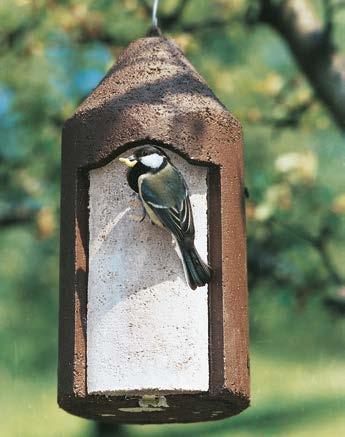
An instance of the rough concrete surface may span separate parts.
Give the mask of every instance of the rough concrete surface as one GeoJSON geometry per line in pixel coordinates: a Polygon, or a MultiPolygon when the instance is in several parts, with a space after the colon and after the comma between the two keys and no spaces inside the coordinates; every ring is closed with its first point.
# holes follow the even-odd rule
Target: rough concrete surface
{"type": "MultiPolygon", "coordinates": [[[[207,391],[209,387],[207,286],[191,291],[185,279],[183,269],[171,236],[168,232],[152,224],[148,218],[139,223],[142,212],[140,201],[127,184],[125,166],[115,159],[107,165],[90,171],[89,268],[87,320],[87,393],[105,393],[120,391],[154,389],[169,390],[207,391]]],[[[183,173],[189,186],[196,230],[196,245],[203,259],[207,260],[207,168],[189,164],[177,154],[169,152],[172,160],[183,173]]],[[[129,151],[121,156],[130,155],[129,151]]]]}

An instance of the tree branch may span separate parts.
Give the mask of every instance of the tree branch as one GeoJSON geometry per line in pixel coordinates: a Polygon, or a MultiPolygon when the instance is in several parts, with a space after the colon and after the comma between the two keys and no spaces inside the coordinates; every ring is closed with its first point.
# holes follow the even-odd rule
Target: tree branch
{"type": "Polygon", "coordinates": [[[212,18],[203,22],[187,23],[183,23],[179,25],[178,29],[186,33],[190,33],[207,29],[210,29],[230,26],[232,23],[232,21],[225,19],[212,18]]]}
{"type": "Polygon", "coordinates": [[[0,229],[16,225],[28,224],[34,221],[40,209],[39,207],[18,206],[9,209],[9,210],[2,214],[0,214],[0,229]]]}
{"type": "Polygon", "coordinates": [[[310,108],[315,102],[315,100],[313,97],[307,100],[287,109],[286,114],[280,117],[276,117],[266,116],[260,118],[259,122],[277,129],[284,128],[296,128],[300,125],[303,116],[310,108]]]}
{"type": "Polygon", "coordinates": [[[96,41],[104,44],[109,46],[122,47],[127,46],[131,41],[125,37],[121,37],[117,35],[112,34],[102,29],[97,32],[91,31],[85,26],[79,28],[79,35],[74,39],[77,43],[84,44],[88,44],[96,41]]]}
{"type": "Polygon", "coordinates": [[[6,32],[2,31],[0,34],[0,41],[1,51],[13,50],[17,45],[22,43],[23,41],[32,30],[40,24],[41,17],[40,14],[36,14],[30,19],[22,23],[15,28],[10,30],[6,32]]]}
{"type": "Polygon", "coordinates": [[[164,26],[168,28],[172,26],[181,19],[185,9],[189,2],[189,0],[181,0],[172,14],[168,15],[169,16],[162,17],[164,26]]]}
{"type": "Polygon", "coordinates": [[[339,274],[332,261],[327,248],[328,240],[330,235],[329,230],[329,225],[327,221],[325,223],[321,228],[318,236],[314,236],[310,234],[303,229],[284,223],[273,218],[271,218],[271,222],[276,225],[282,227],[294,236],[304,241],[313,247],[318,253],[323,262],[324,267],[328,274],[329,278],[335,285],[340,286],[345,285],[345,277],[343,277],[339,274]]]}
{"type": "Polygon", "coordinates": [[[318,20],[311,7],[308,0],[283,0],[279,2],[272,0],[259,0],[260,5],[259,20],[268,24],[280,34],[287,43],[299,66],[306,76],[318,97],[329,110],[340,129],[345,131],[345,59],[334,45],[331,39],[331,28],[326,21],[325,25],[318,20]]]}

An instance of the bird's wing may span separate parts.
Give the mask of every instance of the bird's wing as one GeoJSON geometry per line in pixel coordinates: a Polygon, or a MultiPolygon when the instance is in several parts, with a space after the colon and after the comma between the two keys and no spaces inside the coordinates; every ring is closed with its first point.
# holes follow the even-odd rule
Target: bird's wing
{"type": "Polygon", "coordinates": [[[164,225],[171,231],[178,241],[184,242],[188,239],[194,239],[194,227],[192,214],[190,201],[188,195],[182,203],[180,209],[169,207],[171,208],[156,208],[150,202],[149,205],[154,211],[164,225]]]}
{"type": "Polygon", "coordinates": [[[157,179],[152,178],[144,178],[140,186],[140,193],[143,199],[158,217],[164,226],[171,231],[178,241],[184,242],[187,239],[194,239],[194,225],[191,205],[186,185],[181,176],[180,185],[169,186],[169,178],[165,179],[165,185],[159,184],[157,179]]]}

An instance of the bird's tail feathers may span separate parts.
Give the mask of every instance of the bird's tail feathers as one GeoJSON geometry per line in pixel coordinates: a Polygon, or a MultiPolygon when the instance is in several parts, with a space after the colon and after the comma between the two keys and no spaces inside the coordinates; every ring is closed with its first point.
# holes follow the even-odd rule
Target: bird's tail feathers
{"type": "Polygon", "coordinates": [[[211,276],[211,270],[209,266],[202,260],[195,247],[190,248],[180,245],[180,249],[182,257],[184,269],[189,286],[194,290],[198,287],[201,287],[210,282],[211,276]]]}

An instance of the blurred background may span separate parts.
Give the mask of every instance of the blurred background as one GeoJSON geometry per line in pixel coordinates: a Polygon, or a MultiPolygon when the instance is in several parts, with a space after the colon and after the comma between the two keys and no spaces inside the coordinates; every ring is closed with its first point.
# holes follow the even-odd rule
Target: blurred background
{"type": "Polygon", "coordinates": [[[252,406],[240,416],[223,421],[189,425],[135,426],[107,429],[59,410],[56,403],[60,139],[63,122],[96,85],[129,42],[145,35],[150,25],[151,0],[2,0],[0,6],[0,406],[0,432],[1,436],[70,437],[116,435],[143,436],[345,436],[345,430],[345,146],[345,3],[340,0],[160,0],[159,23],[165,34],[174,38],[217,95],[243,124],[246,148],[246,183],[250,192],[247,208],[251,349],[252,406]]]}

